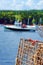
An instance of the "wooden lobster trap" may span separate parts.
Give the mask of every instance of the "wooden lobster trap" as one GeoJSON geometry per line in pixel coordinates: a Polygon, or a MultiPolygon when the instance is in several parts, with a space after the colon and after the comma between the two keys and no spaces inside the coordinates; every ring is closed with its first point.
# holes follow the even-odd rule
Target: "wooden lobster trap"
{"type": "Polygon", "coordinates": [[[30,39],[21,39],[20,42],[18,49],[17,57],[16,61],[16,65],[43,65],[43,42],[35,41],[34,41],[30,39]],[[33,45],[33,43],[34,43],[34,44],[33,45]]]}

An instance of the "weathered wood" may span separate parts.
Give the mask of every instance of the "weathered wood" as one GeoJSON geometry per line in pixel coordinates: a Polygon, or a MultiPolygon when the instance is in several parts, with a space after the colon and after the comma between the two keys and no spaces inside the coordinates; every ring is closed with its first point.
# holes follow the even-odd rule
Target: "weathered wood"
{"type": "Polygon", "coordinates": [[[35,45],[32,45],[32,42],[34,42],[27,39],[21,39],[20,42],[19,46],[18,51],[16,62],[16,65],[43,65],[43,43],[41,42],[37,42],[39,41],[35,42],[35,45]]]}

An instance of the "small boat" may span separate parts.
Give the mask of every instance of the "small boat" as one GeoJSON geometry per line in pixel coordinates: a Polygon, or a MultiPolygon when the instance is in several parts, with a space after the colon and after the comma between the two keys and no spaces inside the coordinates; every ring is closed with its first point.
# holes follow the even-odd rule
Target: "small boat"
{"type": "Polygon", "coordinates": [[[36,26],[34,25],[35,26],[25,25],[20,26],[22,25],[18,23],[19,24],[13,25],[4,25],[5,28],[8,29],[16,31],[35,31],[36,30],[36,26]]]}

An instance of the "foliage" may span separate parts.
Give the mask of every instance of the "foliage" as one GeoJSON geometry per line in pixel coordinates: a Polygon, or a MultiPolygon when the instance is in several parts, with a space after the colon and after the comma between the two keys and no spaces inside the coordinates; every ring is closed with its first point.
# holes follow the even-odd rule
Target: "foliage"
{"type": "Polygon", "coordinates": [[[34,19],[32,21],[33,23],[37,21],[38,23],[41,16],[42,20],[42,24],[43,22],[43,10],[31,10],[25,11],[27,10],[23,11],[18,10],[20,11],[15,11],[9,10],[11,11],[5,10],[6,11],[2,10],[4,11],[0,11],[0,18],[3,18],[4,16],[10,19],[14,20],[15,17],[17,21],[18,20],[22,20],[24,17],[29,18],[33,17],[34,19]]]}
{"type": "Polygon", "coordinates": [[[36,22],[34,18],[33,17],[32,23],[35,24],[35,22],[36,22]]]}

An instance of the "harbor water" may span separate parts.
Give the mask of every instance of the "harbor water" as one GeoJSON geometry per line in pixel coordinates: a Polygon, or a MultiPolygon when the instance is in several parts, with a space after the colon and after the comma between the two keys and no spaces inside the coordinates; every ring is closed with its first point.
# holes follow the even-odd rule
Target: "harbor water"
{"type": "Polygon", "coordinates": [[[20,40],[20,38],[29,39],[30,38],[34,40],[36,40],[43,41],[43,38],[39,36],[40,35],[36,32],[29,31],[27,32],[14,31],[8,30],[3,27],[3,25],[0,25],[0,65],[15,65],[17,53],[20,40]]]}

